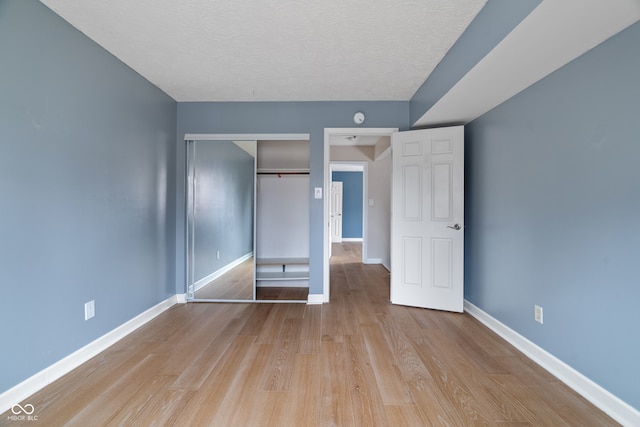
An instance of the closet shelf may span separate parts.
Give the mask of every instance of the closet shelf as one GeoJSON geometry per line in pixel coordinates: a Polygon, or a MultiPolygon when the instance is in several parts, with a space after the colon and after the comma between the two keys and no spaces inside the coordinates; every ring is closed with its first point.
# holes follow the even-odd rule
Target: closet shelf
{"type": "Polygon", "coordinates": [[[288,272],[256,272],[256,280],[261,281],[274,281],[297,280],[308,280],[309,276],[308,271],[296,271],[292,272],[286,271],[288,272]]]}
{"type": "Polygon", "coordinates": [[[309,258],[285,257],[283,258],[256,258],[256,265],[304,265],[309,263],[309,258]]]}

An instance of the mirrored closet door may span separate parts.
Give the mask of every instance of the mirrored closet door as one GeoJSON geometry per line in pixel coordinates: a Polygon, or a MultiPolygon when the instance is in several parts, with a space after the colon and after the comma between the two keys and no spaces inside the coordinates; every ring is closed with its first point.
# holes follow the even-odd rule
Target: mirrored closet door
{"type": "Polygon", "coordinates": [[[187,299],[192,300],[233,301],[255,301],[254,247],[256,164],[256,141],[202,141],[187,141],[187,233],[187,258],[188,280],[187,299]]]}
{"type": "Polygon", "coordinates": [[[206,135],[212,139],[187,139],[187,202],[186,211],[187,233],[186,257],[187,265],[187,301],[262,302],[306,302],[308,298],[309,276],[309,141],[296,139],[237,140],[217,138],[217,135],[206,135]]]}

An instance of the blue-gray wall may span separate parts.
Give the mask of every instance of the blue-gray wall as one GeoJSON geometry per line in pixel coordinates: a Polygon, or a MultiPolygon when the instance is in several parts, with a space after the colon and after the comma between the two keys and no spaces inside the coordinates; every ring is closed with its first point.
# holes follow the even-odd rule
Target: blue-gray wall
{"type": "Polygon", "coordinates": [[[638,125],[640,114],[640,23],[637,23],[473,122],[466,129],[466,299],[565,362],[636,408],[640,408],[640,336],[637,329],[640,324],[640,283],[638,273],[640,262],[640,144],[638,125]],[[534,303],[544,307],[544,326],[534,322],[534,303]]]}
{"type": "Polygon", "coordinates": [[[352,118],[355,111],[363,111],[366,116],[365,127],[396,127],[402,130],[408,130],[409,108],[408,102],[262,102],[216,103],[178,103],[177,124],[177,193],[176,216],[177,221],[176,234],[176,293],[185,293],[185,272],[184,253],[185,231],[184,214],[185,200],[185,150],[184,135],[190,133],[216,133],[227,134],[250,133],[310,133],[310,189],[309,194],[310,214],[310,294],[323,294],[323,201],[314,199],[311,188],[324,186],[324,127],[355,127],[352,118]]]}
{"type": "Polygon", "coordinates": [[[0,335],[2,339],[0,354],[0,392],[8,389],[174,294],[175,224],[175,135],[176,105],[174,101],[35,0],[2,0],[0,4],[0,295],[0,335]],[[95,299],[97,317],[84,321],[84,303],[95,299]]]}
{"type": "Polygon", "coordinates": [[[194,218],[195,235],[194,240],[195,282],[205,277],[253,251],[254,181],[255,177],[254,158],[231,141],[197,141],[195,152],[195,176],[196,182],[194,218]],[[220,260],[215,254],[220,250],[220,260]]]}
{"type": "Polygon", "coordinates": [[[343,183],[343,189],[342,238],[363,238],[363,172],[349,172],[337,171],[332,173],[332,181],[338,181],[343,183]]]}

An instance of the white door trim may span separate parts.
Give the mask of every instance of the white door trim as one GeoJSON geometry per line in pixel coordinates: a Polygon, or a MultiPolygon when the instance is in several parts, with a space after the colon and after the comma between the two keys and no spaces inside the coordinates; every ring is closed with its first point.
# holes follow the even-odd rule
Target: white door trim
{"type": "MultiPolygon", "coordinates": [[[[324,128],[324,185],[325,193],[330,187],[331,178],[330,163],[330,139],[332,135],[356,135],[371,135],[390,136],[399,129],[397,128],[324,128]]],[[[330,201],[328,197],[324,197],[323,234],[323,303],[328,303],[330,299],[330,251],[331,245],[330,222],[330,201]]]]}

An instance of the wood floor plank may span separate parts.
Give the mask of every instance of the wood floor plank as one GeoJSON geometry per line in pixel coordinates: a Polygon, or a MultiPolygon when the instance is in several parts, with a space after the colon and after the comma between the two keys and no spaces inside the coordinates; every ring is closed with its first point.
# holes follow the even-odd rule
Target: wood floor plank
{"type": "Polygon", "coordinates": [[[382,318],[387,323],[391,322],[394,326],[386,328],[386,330],[393,329],[400,331],[408,338],[420,338],[423,334],[423,330],[414,317],[410,315],[408,307],[396,306],[388,304],[384,313],[378,316],[378,318],[382,318]]]}
{"type": "Polygon", "coordinates": [[[116,424],[120,426],[127,425],[162,426],[182,425],[181,420],[184,408],[195,394],[197,392],[193,390],[165,390],[164,392],[156,396],[139,416],[134,424],[124,423],[116,424]]]}
{"type": "MultiPolygon", "coordinates": [[[[272,427],[285,426],[283,422],[290,403],[288,400],[288,392],[256,391],[245,410],[237,411],[234,415],[233,424],[227,424],[224,426],[245,427],[272,427]]],[[[239,404],[235,403],[236,407],[239,404]]]]}
{"type": "Polygon", "coordinates": [[[620,424],[613,423],[609,416],[603,412],[595,408],[585,399],[577,394],[566,385],[557,380],[542,387],[530,387],[529,389],[539,397],[556,413],[561,417],[570,425],[578,425],[586,427],[607,426],[616,426],[620,424]]]}
{"type": "Polygon", "coordinates": [[[318,305],[307,305],[305,308],[301,327],[299,344],[298,347],[298,353],[303,353],[307,354],[312,353],[320,353],[322,340],[321,326],[322,322],[322,306],[318,305]]]}
{"type": "Polygon", "coordinates": [[[294,319],[285,319],[278,334],[279,338],[273,347],[273,351],[270,359],[270,363],[264,368],[260,389],[266,391],[287,391],[289,388],[289,384],[293,371],[293,361],[297,353],[300,338],[301,324],[294,319]]]}
{"type": "Polygon", "coordinates": [[[535,393],[529,388],[522,384],[518,379],[511,375],[497,374],[491,374],[487,376],[498,385],[512,400],[515,404],[519,404],[524,412],[526,412],[530,422],[536,425],[543,425],[566,426],[571,425],[564,420],[535,393]]]}
{"type": "Polygon", "coordinates": [[[150,354],[136,366],[131,369],[127,376],[121,377],[109,386],[98,396],[76,413],[67,421],[64,424],[68,426],[77,426],[84,427],[90,425],[105,425],[125,404],[129,404],[132,399],[146,383],[151,381],[161,367],[163,362],[167,359],[167,355],[162,355],[150,354]]]}
{"type": "Polygon", "coordinates": [[[283,323],[289,314],[288,311],[287,305],[283,304],[274,304],[268,316],[265,320],[264,324],[256,340],[257,343],[275,343],[278,339],[278,334],[281,329],[283,323]]]}
{"type": "Polygon", "coordinates": [[[174,376],[155,375],[139,390],[127,404],[122,406],[119,411],[115,412],[106,424],[108,426],[133,425],[145,411],[149,405],[163,395],[163,394],[175,380],[174,376]]]}
{"type": "Polygon", "coordinates": [[[271,311],[276,304],[264,304],[253,304],[247,314],[247,319],[242,329],[239,333],[241,335],[259,335],[263,328],[267,318],[269,317],[271,311]]]}
{"type": "Polygon", "coordinates": [[[433,329],[438,327],[431,319],[429,313],[430,310],[426,310],[421,308],[413,307],[407,307],[406,309],[407,311],[420,327],[422,329],[433,329]]]}
{"type": "MultiPolygon", "coordinates": [[[[421,381],[427,379],[431,379],[431,375],[424,365],[410,341],[409,336],[416,335],[412,333],[406,336],[406,331],[396,324],[392,317],[391,319],[385,316],[378,316],[378,320],[385,336],[388,345],[393,354],[405,381],[421,381]]],[[[403,307],[394,307],[396,308],[404,312],[403,307]]]]}
{"type": "Polygon", "coordinates": [[[408,381],[408,386],[412,394],[415,405],[420,414],[425,426],[461,426],[465,425],[459,414],[459,409],[438,392],[438,388],[434,380],[430,378],[421,378],[423,379],[412,380],[408,381]]]}
{"type": "Polygon", "coordinates": [[[383,407],[383,404],[379,389],[367,353],[366,346],[364,340],[361,336],[346,336],[346,341],[348,356],[348,366],[349,374],[348,379],[350,386],[350,396],[353,407],[355,426],[368,426],[372,425],[383,426],[389,426],[383,407]]]}
{"type": "Polygon", "coordinates": [[[293,373],[291,381],[291,389],[296,391],[288,394],[287,409],[283,414],[280,425],[287,426],[300,426],[313,427],[319,425],[319,404],[321,377],[320,366],[320,354],[297,354],[293,363],[293,373]]]}
{"type": "Polygon", "coordinates": [[[504,367],[505,371],[513,375],[523,383],[529,387],[545,387],[551,382],[557,381],[557,379],[541,367],[525,357],[518,355],[511,355],[513,356],[496,357],[497,362],[504,367]]]}
{"type": "MultiPolygon", "coordinates": [[[[177,389],[197,389],[201,388],[203,384],[217,364],[231,345],[243,324],[242,319],[230,319],[229,322],[219,333],[214,335],[215,331],[212,331],[212,338],[201,352],[182,355],[185,357],[183,370],[174,383],[170,388],[177,389]]],[[[253,339],[256,337],[249,336],[253,339]]]]}
{"type": "Polygon", "coordinates": [[[432,425],[429,421],[424,419],[415,404],[407,404],[403,405],[385,405],[384,409],[390,426],[399,427],[411,427],[432,425]]]}
{"type": "Polygon", "coordinates": [[[394,356],[392,351],[387,344],[385,337],[379,325],[375,324],[362,326],[362,334],[380,393],[384,405],[401,405],[413,403],[413,399],[394,356]]]}
{"type": "Polygon", "coordinates": [[[377,322],[373,307],[369,303],[367,293],[361,289],[355,289],[346,297],[349,304],[354,307],[356,323],[360,326],[370,324],[374,324],[377,322]]]}
{"type": "Polygon", "coordinates": [[[341,342],[326,341],[322,343],[321,357],[322,365],[322,373],[319,422],[321,426],[339,426],[349,427],[354,426],[354,416],[351,399],[346,397],[350,395],[350,384],[346,379],[349,372],[347,359],[348,355],[345,343],[341,342]]]}
{"type": "Polygon", "coordinates": [[[236,378],[236,374],[240,371],[245,362],[245,358],[250,348],[255,343],[255,337],[251,336],[241,336],[237,336],[209,375],[205,380],[202,386],[189,401],[184,409],[185,416],[180,420],[181,425],[196,426],[206,426],[211,424],[217,413],[228,391],[236,378]]]}
{"type": "MultiPolygon", "coordinates": [[[[128,375],[137,366],[144,360],[154,353],[159,346],[164,346],[164,343],[152,342],[137,346],[135,352],[122,355],[127,357],[110,360],[95,369],[92,361],[100,356],[93,359],[38,392],[29,398],[28,402],[37,408],[40,419],[45,420],[52,425],[63,425],[84,408],[100,397],[104,390],[110,387],[113,383],[128,375]],[[91,366],[90,372],[84,369],[85,365],[91,366]],[[73,396],[72,400],[68,396],[73,396]]],[[[4,413],[0,418],[0,425],[6,418],[4,413]]]]}
{"type": "Polygon", "coordinates": [[[494,422],[526,422],[530,419],[527,414],[517,402],[512,402],[510,398],[488,378],[483,370],[475,364],[472,358],[462,350],[461,345],[456,341],[449,340],[445,332],[440,330],[430,330],[424,338],[429,344],[433,352],[442,360],[446,360],[451,370],[462,380],[469,391],[474,397],[484,417],[494,422]]]}
{"type": "Polygon", "coordinates": [[[414,340],[414,345],[418,352],[423,362],[429,371],[437,388],[437,395],[440,399],[441,404],[456,407],[458,415],[462,421],[461,425],[477,425],[479,424],[490,425],[492,420],[488,418],[467,386],[463,378],[459,376],[456,372],[457,367],[449,365],[446,358],[441,356],[434,350],[429,342],[424,339],[414,340]]]}
{"type": "Polygon", "coordinates": [[[337,304],[332,303],[322,307],[323,312],[322,317],[321,332],[323,341],[331,341],[342,342],[345,336],[344,329],[344,325],[340,317],[340,310],[337,304]]]}
{"type": "MultiPolygon", "coordinates": [[[[201,317],[201,321],[193,324],[189,329],[173,340],[173,344],[170,349],[170,356],[165,363],[159,374],[168,375],[179,375],[183,372],[185,363],[185,356],[188,355],[195,358],[206,349],[206,344],[210,342],[215,336],[229,324],[230,319],[242,319],[241,313],[248,307],[246,305],[236,304],[228,304],[215,311],[211,310],[201,317]]],[[[243,320],[238,320],[241,327],[243,320]]],[[[235,328],[232,333],[237,334],[235,328]]]]}
{"type": "Polygon", "coordinates": [[[273,351],[274,344],[253,344],[250,348],[245,358],[245,362],[236,376],[236,379],[230,387],[212,422],[212,425],[221,426],[238,426],[247,424],[242,424],[246,418],[246,413],[253,411],[258,399],[259,394],[260,379],[263,372],[268,368],[273,351]]]}

